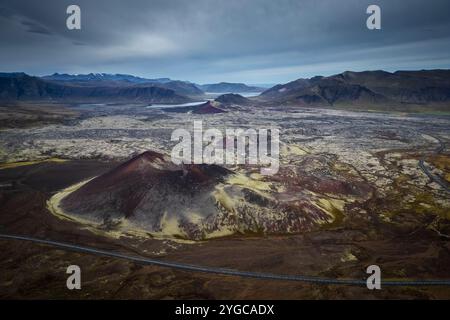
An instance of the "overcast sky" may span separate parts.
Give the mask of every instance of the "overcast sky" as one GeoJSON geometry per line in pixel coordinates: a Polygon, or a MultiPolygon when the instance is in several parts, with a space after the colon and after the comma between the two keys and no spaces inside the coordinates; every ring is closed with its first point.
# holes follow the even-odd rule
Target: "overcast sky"
{"type": "Polygon", "coordinates": [[[167,77],[203,83],[224,81],[253,83],[282,83],[304,77],[335,74],[347,70],[370,70],[383,69],[389,71],[415,69],[450,68],[450,1],[446,0],[259,0],[131,0],[127,1],[109,0],[100,1],[88,0],[42,0],[38,1],[0,0],[0,71],[23,71],[36,76],[53,73],[87,73],[91,72],[126,73],[147,77],[167,77]],[[382,30],[367,30],[366,25],[366,9],[369,4],[378,4],[382,11],[382,30]],[[66,25],[66,7],[74,3],[81,7],[81,30],[67,30],[66,25]]]}

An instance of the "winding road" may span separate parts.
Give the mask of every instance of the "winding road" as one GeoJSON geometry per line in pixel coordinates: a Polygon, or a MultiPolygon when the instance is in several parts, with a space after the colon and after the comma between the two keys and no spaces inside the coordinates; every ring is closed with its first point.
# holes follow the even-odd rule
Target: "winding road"
{"type": "MultiPolygon", "coordinates": [[[[298,275],[264,273],[247,271],[242,271],[231,269],[204,266],[165,261],[142,257],[128,255],[116,252],[61,242],[24,236],[5,234],[0,234],[0,239],[26,241],[51,246],[60,249],[85,253],[127,260],[135,263],[147,265],[153,265],[189,271],[209,273],[263,279],[274,280],[297,281],[317,284],[332,285],[343,285],[366,286],[366,280],[360,279],[337,279],[298,275]]],[[[450,286],[450,280],[437,279],[431,280],[387,280],[381,281],[381,286],[450,286]]]]}
{"type": "MultiPolygon", "coordinates": [[[[433,174],[428,168],[425,164],[425,160],[422,157],[419,161],[419,166],[422,171],[427,175],[430,180],[436,183],[442,187],[442,188],[448,192],[450,192],[450,190],[449,183],[445,180],[440,177],[433,174]]],[[[430,135],[428,135],[439,141],[439,146],[434,152],[435,154],[439,154],[443,152],[445,146],[441,139],[438,138],[430,135]]]]}

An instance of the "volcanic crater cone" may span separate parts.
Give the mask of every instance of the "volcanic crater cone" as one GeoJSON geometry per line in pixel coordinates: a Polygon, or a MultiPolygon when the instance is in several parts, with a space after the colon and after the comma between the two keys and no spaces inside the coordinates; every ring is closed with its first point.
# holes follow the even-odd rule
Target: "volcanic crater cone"
{"type": "Polygon", "coordinates": [[[202,238],[198,222],[217,212],[216,201],[211,193],[217,183],[221,182],[231,171],[216,165],[175,165],[165,156],[157,152],[147,151],[137,156],[106,173],[91,180],[75,191],[63,198],[61,202],[61,208],[69,214],[81,216],[110,228],[125,221],[130,222],[136,227],[151,232],[190,238],[202,238]]]}
{"type": "MultiPolygon", "coordinates": [[[[338,175],[334,178],[318,177],[308,171],[293,172],[288,168],[282,168],[276,176],[264,177],[247,168],[249,172],[234,172],[220,166],[203,164],[181,165],[174,165],[167,156],[151,151],[147,151],[112,170],[87,182],[76,189],[71,189],[63,195],[58,204],[63,214],[93,223],[100,228],[124,232],[142,231],[150,236],[199,240],[230,235],[237,233],[263,234],[296,233],[315,229],[328,224],[335,224],[342,220],[346,198],[363,200],[370,196],[370,188],[355,178],[349,179],[338,175]]],[[[318,160],[309,164],[306,160],[303,164],[305,168],[319,166],[318,160]]],[[[327,169],[327,162],[322,165],[327,169]]]]}

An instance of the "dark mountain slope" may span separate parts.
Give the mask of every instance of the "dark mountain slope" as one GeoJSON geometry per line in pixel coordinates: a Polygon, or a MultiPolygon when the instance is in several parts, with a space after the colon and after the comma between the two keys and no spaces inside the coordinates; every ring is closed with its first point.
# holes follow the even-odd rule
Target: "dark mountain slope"
{"type": "Polygon", "coordinates": [[[142,86],[154,86],[175,91],[175,93],[180,95],[195,96],[203,95],[203,91],[198,88],[195,84],[185,81],[173,80],[166,78],[148,79],[125,74],[107,74],[105,73],[72,75],[68,74],[60,74],[56,73],[52,75],[42,77],[42,79],[62,84],[69,84],[79,86],[88,86],[99,87],[112,86],[116,87],[137,85],[142,86]]]}
{"type": "Polygon", "coordinates": [[[346,72],[328,77],[316,77],[309,79],[299,79],[283,85],[278,85],[262,93],[259,97],[262,101],[268,101],[272,103],[326,106],[351,106],[356,105],[364,107],[384,107],[388,106],[408,108],[408,105],[438,105],[445,110],[450,104],[450,70],[426,70],[424,71],[399,71],[392,73],[382,71],[346,72]]]}
{"type": "Polygon", "coordinates": [[[178,94],[173,90],[163,88],[151,84],[145,85],[111,86],[80,86],[75,84],[47,81],[21,73],[13,75],[0,76],[0,100],[13,101],[53,101],[76,102],[93,102],[100,101],[104,102],[113,101],[125,101],[155,103],[182,103],[192,101],[188,98],[178,94]]]}
{"type": "Polygon", "coordinates": [[[238,105],[243,106],[248,105],[252,103],[251,100],[248,99],[238,94],[228,93],[230,94],[225,94],[220,96],[215,99],[215,101],[220,103],[224,105],[238,105]]]}
{"type": "Polygon", "coordinates": [[[76,82],[84,82],[105,81],[119,82],[121,81],[131,83],[164,83],[172,81],[172,80],[168,78],[164,78],[148,79],[131,75],[125,74],[114,74],[100,73],[78,74],[74,75],[70,74],[64,74],[54,73],[54,74],[41,77],[42,79],[47,80],[55,81],[76,82]]]}
{"type": "Polygon", "coordinates": [[[361,85],[392,100],[404,103],[419,103],[444,102],[450,100],[450,70],[425,70],[423,71],[399,71],[392,73],[382,71],[364,72],[346,72],[334,77],[341,78],[348,83],[361,85]]]}

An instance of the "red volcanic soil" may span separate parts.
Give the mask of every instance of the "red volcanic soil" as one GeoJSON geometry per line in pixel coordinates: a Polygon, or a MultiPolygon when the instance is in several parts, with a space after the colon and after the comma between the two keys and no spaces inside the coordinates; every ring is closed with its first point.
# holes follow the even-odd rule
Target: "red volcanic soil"
{"type": "Polygon", "coordinates": [[[314,176],[307,176],[306,174],[302,178],[297,181],[293,181],[293,185],[300,186],[312,191],[325,194],[332,194],[351,195],[356,196],[363,197],[373,192],[373,188],[366,183],[359,181],[352,181],[348,180],[344,181],[333,178],[326,178],[314,176]]]}
{"type": "Polygon", "coordinates": [[[141,215],[139,223],[144,223],[149,230],[159,231],[161,220],[166,213],[177,215],[196,206],[212,206],[214,200],[208,196],[214,185],[231,171],[215,165],[174,165],[169,158],[157,152],[147,151],[122,164],[116,168],[90,181],[63,199],[61,203],[63,209],[70,213],[84,215],[105,222],[112,218],[133,217],[138,211],[141,215]]]}
{"type": "Polygon", "coordinates": [[[125,162],[117,167],[94,179],[75,192],[80,195],[86,195],[92,192],[98,192],[102,189],[106,189],[114,187],[117,185],[132,184],[136,185],[140,183],[144,183],[148,186],[156,183],[175,184],[181,185],[188,188],[195,187],[217,181],[222,177],[231,172],[230,171],[217,165],[185,165],[179,166],[172,163],[169,158],[157,152],[151,151],[147,151],[125,162]]]}
{"type": "Polygon", "coordinates": [[[193,113],[198,114],[208,114],[225,113],[226,111],[216,107],[210,102],[212,101],[209,101],[205,103],[196,107],[193,113]]]}

